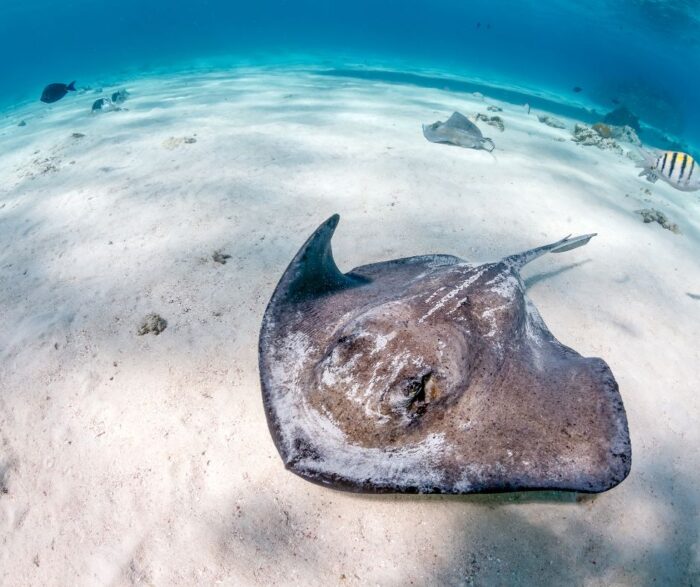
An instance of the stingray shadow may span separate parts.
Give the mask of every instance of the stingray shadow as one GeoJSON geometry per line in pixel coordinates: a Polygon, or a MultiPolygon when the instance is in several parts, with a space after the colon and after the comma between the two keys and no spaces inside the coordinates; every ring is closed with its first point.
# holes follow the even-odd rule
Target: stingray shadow
{"type": "Polygon", "coordinates": [[[478,506],[493,507],[506,506],[516,504],[569,504],[574,505],[579,503],[590,502],[596,498],[598,494],[588,494],[571,491],[547,490],[534,490],[530,491],[521,491],[457,495],[441,494],[411,494],[389,493],[383,494],[348,493],[360,501],[385,502],[419,502],[423,503],[432,502],[437,504],[454,502],[478,506]]]}
{"type": "Polygon", "coordinates": [[[538,273],[524,280],[525,288],[527,291],[539,283],[548,279],[553,278],[570,270],[588,263],[592,260],[589,259],[570,264],[550,271],[538,273]]]}
{"type": "Polygon", "coordinates": [[[454,526],[456,546],[441,567],[431,571],[429,584],[492,585],[634,584],[643,587],[655,585],[696,585],[698,576],[695,551],[698,538],[697,522],[691,512],[695,511],[696,484],[692,476],[681,473],[663,461],[666,456],[662,451],[653,456],[654,461],[643,476],[653,481],[654,491],[646,483],[637,481],[622,489],[620,495],[607,495],[593,502],[582,503],[577,510],[562,514],[561,510],[549,510],[549,520],[562,524],[560,529],[531,517],[532,508],[481,508],[468,520],[454,526]],[[616,500],[639,502],[654,512],[658,527],[650,530],[642,521],[630,521],[631,510],[621,516],[614,513],[616,500]],[[625,541],[622,521],[626,518],[640,534],[640,541],[625,541]],[[605,531],[606,524],[616,520],[621,524],[621,536],[605,531]]]}

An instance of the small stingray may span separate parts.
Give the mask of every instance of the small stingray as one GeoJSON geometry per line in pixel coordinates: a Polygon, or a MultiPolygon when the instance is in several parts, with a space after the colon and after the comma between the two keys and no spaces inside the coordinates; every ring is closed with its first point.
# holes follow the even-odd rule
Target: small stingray
{"type": "Polygon", "coordinates": [[[460,113],[454,112],[446,122],[438,121],[429,125],[423,125],[423,134],[427,140],[436,143],[445,143],[470,148],[487,150],[489,152],[494,151],[495,145],[490,138],[485,138],[477,126],[460,113]]]}
{"type": "Polygon", "coordinates": [[[480,266],[449,255],[418,256],[361,266],[343,275],[332,258],[331,239],[340,218],[336,215],[321,225],[299,250],[279,282],[264,315],[260,336],[259,356],[263,401],[271,434],[286,467],[307,480],[335,488],[361,492],[474,493],[531,490],[605,491],[621,482],[630,473],[631,451],[626,416],[614,377],[603,359],[585,358],[555,339],[526,295],[519,269],[546,252],[559,253],[585,245],[594,235],[569,238],[480,266]]]}

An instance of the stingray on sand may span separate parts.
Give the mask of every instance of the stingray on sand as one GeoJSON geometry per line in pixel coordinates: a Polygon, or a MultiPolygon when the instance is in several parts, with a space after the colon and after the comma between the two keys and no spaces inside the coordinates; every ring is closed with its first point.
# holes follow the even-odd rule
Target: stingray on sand
{"type": "Polygon", "coordinates": [[[334,262],[330,241],[340,218],[336,214],[320,226],[301,248],[281,278],[264,315],[260,337],[259,356],[264,405],[272,437],[287,468],[306,479],[335,488],[368,492],[469,493],[543,489],[600,492],[615,486],[629,474],[631,450],[625,412],[614,377],[603,359],[584,357],[555,340],[526,294],[519,271],[525,264],[546,253],[560,253],[586,244],[593,235],[570,238],[479,266],[449,255],[419,256],[366,265],[343,275],[334,262]]]}
{"type": "Polygon", "coordinates": [[[479,128],[460,113],[454,112],[446,122],[438,121],[428,125],[423,125],[423,134],[427,140],[436,143],[445,143],[470,148],[486,150],[490,152],[494,150],[495,146],[492,140],[483,136],[479,128]]]}

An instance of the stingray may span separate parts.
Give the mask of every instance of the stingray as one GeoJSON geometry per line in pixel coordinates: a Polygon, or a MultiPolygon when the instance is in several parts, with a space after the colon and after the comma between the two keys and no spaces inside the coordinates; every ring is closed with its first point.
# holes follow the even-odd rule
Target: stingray
{"type": "Polygon", "coordinates": [[[330,242],[340,218],[336,214],[321,225],[299,250],[279,282],[264,314],[259,342],[259,363],[264,406],[271,435],[286,467],[307,480],[334,488],[360,492],[441,493],[460,494],[528,490],[565,490],[594,493],[613,488],[630,473],[631,449],[625,412],[616,381],[606,363],[598,358],[585,358],[555,339],[526,294],[520,270],[527,263],[546,253],[561,253],[586,244],[594,235],[564,239],[487,264],[471,264],[455,256],[440,254],[410,257],[361,266],[342,274],[334,260],[330,242]]]}
{"type": "Polygon", "coordinates": [[[463,115],[455,111],[446,122],[438,121],[429,125],[423,125],[423,134],[427,140],[436,143],[445,143],[470,148],[487,150],[489,152],[494,151],[495,145],[490,138],[485,138],[478,127],[463,115]]]}

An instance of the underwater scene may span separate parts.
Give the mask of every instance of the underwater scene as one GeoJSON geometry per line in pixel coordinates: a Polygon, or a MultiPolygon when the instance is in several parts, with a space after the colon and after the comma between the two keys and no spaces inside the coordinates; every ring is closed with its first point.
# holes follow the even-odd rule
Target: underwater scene
{"type": "Polygon", "coordinates": [[[697,0],[486,1],[426,0],[183,2],[5,0],[0,9],[0,397],[0,585],[607,586],[700,586],[700,18],[697,0]]]}

